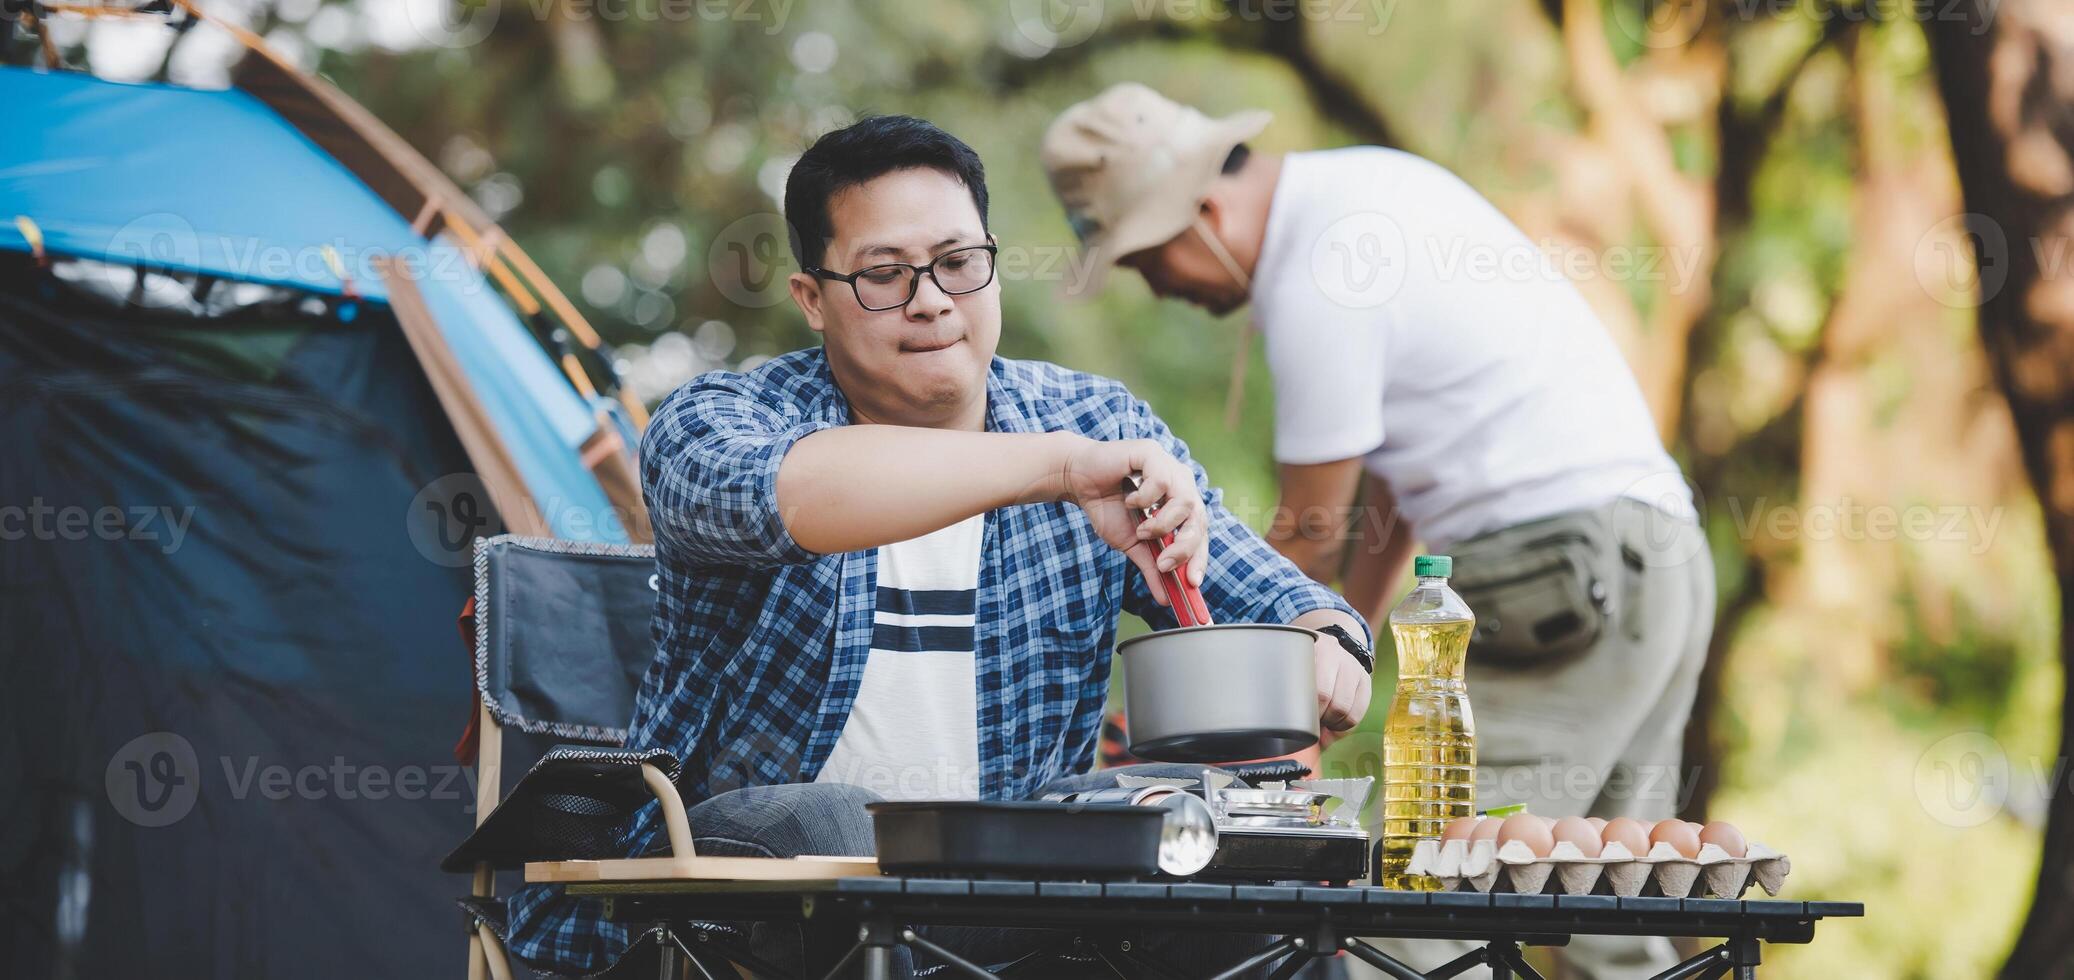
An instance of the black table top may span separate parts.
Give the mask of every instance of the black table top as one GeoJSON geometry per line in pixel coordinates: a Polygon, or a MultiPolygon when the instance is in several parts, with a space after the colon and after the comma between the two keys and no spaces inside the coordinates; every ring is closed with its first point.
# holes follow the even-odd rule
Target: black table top
{"type": "Polygon", "coordinates": [[[1864,916],[1864,905],[1854,902],[1453,892],[1411,892],[1364,886],[1237,885],[1189,882],[1081,882],[883,877],[805,881],[659,881],[574,884],[570,894],[608,898],[608,914],[618,919],[789,918],[828,914],[889,917],[916,923],[1016,922],[1088,927],[1128,920],[1187,929],[1288,929],[1325,918],[1361,935],[1443,936],[1607,934],[1705,937],[1749,935],[1775,942],[1807,942],[1821,918],[1864,916]]]}

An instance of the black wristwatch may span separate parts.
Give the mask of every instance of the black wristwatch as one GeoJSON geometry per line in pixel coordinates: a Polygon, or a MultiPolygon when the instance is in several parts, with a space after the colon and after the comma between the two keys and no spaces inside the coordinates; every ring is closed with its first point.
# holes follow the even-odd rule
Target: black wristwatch
{"type": "Polygon", "coordinates": [[[1355,659],[1368,674],[1373,674],[1375,667],[1375,659],[1372,651],[1344,627],[1336,624],[1320,627],[1318,631],[1335,638],[1341,647],[1355,659]]]}

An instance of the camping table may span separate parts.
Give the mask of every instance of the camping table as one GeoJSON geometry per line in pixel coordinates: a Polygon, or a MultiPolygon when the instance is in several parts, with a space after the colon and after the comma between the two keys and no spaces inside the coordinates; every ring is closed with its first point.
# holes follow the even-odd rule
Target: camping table
{"type": "MultiPolygon", "coordinates": [[[[1317,887],[1138,882],[1050,882],[865,876],[819,880],[739,881],[669,879],[571,882],[569,894],[604,899],[607,917],[624,922],[670,924],[743,920],[799,922],[808,929],[810,947],[843,956],[830,977],[859,959],[866,978],[888,977],[894,948],[903,944],[927,950],[967,977],[993,977],[913,932],[916,925],[965,925],[1057,928],[1096,937],[1115,934],[1120,922],[1141,929],[1271,934],[1285,937],[1218,978],[1279,961],[1271,976],[1284,980],[1312,959],[1344,951],[1401,980],[1441,980],[1483,963],[1497,980],[1538,977],[1519,954],[1521,945],[1560,945],[1576,934],[1711,938],[1722,942],[1658,975],[1657,980],[1755,976],[1762,942],[1808,943],[1822,918],[1863,916],[1861,903],[1638,897],[1404,892],[1372,887],[1317,887]],[[1355,937],[1449,938],[1481,942],[1481,948],[1422,973],[1355,937]]],[[[1124,976],[1172,977],[1174,973],[1133,954],[1127,940],[1096,941],[1097,952],[1124,976]]],[[[676,969],[667,955],[663,970],[676,969]]]]}

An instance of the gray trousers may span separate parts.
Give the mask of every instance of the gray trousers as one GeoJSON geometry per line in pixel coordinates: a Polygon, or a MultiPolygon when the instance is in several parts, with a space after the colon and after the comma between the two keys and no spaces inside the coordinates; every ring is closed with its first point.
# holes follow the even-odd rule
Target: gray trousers
{"type": "MultiPolygon", "coordinates": [[[[869,790],[836,782],[751,787],[725,792],[688,808],[687,814],[699,854],[719,856],[873,855],[873,823],[863,807],[881,798],[869,790]]],[[[929,927],[918,930],[932,941],[973,962],[997,970],[1014,964],[1013,976],[1033,980],[1107,975],[1107,970],[1088,951],[1076,948],[1072,934],[1042,929],[929,927]]],[[[1148,932],[1130,938],[1143,956],[1191,977],[1211,975],[1266,947],[1275,937],[1256,935],[1148,932]]],[[[799,973],[806,958],[806,938],[796,924],[763,922],[746,925],[751,952],[789,973],[799,973]]],[[[1197,775],[1205,767],[1147,764],[1054,779],[1041,788],[1038,795],[1114,786],[1116,775],[1197,775]]],[[[930,976],[942,969],[928,954],[901,948],[896,955],[895,976],[930,976]]]]}
{"type": "MultiPolygon", "coordinates": [[[[1589,649],[1546,661],[1478,659],[1473,645],[1466,673],[1477,733],[1479,810],[1521,802],[1541,816],[1628,816],[1648,822],[1669,817],[1678,809],[1683,736],[1713,627],[1715,587],[1711,555],[1700,527],[1642,502],[1624,499],[1594,510],[1507,529],[1455,546],[1459,570],[1463,551],[1505,551],[1554,534],[1574,534],[1589,542],[1590,564],[1610,586],[1610,617],[1589,649]]],[[[1604,980],[1648,977],[1678,962],[1666,939],[1578,936],[1561,953],[1571,975],[1604,980]]],[[[1432,968],[1470,949],[1473,944],[1436,940],[1379,940],[1376,944],[1415,967],[1432,968]]],[[[1488,976],[1481,968],[1460,976],[1488,976]]]]}

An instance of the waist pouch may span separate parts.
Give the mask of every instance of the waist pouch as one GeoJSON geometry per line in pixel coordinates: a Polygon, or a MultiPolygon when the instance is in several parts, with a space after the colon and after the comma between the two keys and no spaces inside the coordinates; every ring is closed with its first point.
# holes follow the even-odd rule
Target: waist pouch
{"type": "Polygon", "coordinates": [[[1454,574],[1449,582],[1477,616],[1469,653],[1473,660],[1498,665],[1530,666],[1559,662],[1587,651],[1612,626],[1614,585],[1607,576],[1618,573],[1619,562],[1604,560],[1615,551],[1611,532],[1599,511],[1586,511],[1539,520],[1468,539],[1453,546],[1454,574]]]}

